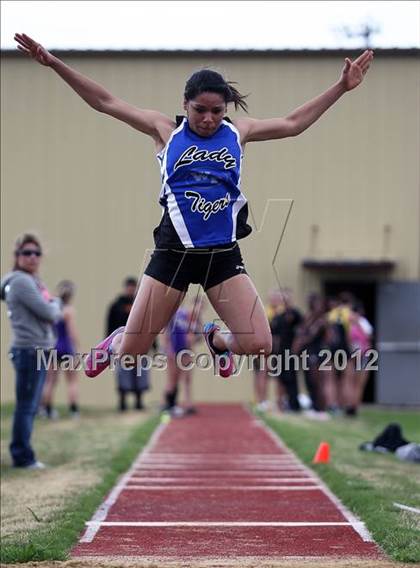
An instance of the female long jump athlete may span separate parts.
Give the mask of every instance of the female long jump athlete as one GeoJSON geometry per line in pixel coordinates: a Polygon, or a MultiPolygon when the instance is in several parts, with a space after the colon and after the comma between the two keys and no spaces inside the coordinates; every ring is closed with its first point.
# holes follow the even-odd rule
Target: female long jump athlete
{"type": "Polygon", "coordinates": [[[244,146],[249,142],[279,139],[300,134],[310,126],[345,93],[360,85],[373,59],[373,52],[367,49],[353,62],[347,57],[339,80],[319,96],[301,106],[285,117],[260,120],[247,117],[228,120],[225,116],[229,102],[246,110],[245,97],[218,73],[206,69],[194,73],[186,83],[183,104],[186,116],[175,121],[158,111],[139,109],[114,96],[101,86],[67,65],[25,34],[15,34],[18,49],[41,64],[51,68],[82,98],[94,109],[124,122],[153,139],[161,169],[162,179],[160,202],[164,209],[162,220],[154,233],[156,248],[146,269],[126,326],[117,330],[93,349],[86,362],[86,375],[94,377],[109,365],[110,353],[136,355],[147,354],[155,337],[167,324],[180,304],[190,283],[201,283],[214,308],[229,330],[223,331],[213,323],[205,324],[204,332],[212,357],[219,362],[220,375],[229,376],[234,368],[231,354],[269,354],[271,350],[271,333],[261,300],[245,269],[237,241],[252,232],[247,222],[247,200],[240,190],[241,164],[244,146]]]}

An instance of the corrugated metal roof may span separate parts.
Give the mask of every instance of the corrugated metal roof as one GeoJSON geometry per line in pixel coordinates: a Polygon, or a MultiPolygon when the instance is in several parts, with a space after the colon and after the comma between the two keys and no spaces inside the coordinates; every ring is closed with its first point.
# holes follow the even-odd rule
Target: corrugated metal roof
{"type": "MultiPolygon", "coordinates": [[[[58,56],[62,55],[67,56],[87,56],[91,57],[102,56],[136,57],[143,56],[211,56],[215,57],[220,56],[234,56],[241,57],[266,56],[295,56],[299,57],[304,56],[347,56],[360,53],[365,47],[353,48],[328,49],[231,49],[197,49],[193,50],[189,49],[179,49],[173,50],[169,49],[153,50],[144,49],[134,50],[105,50],[89,49],[84,50],[78,49],[51,49],[50,51],[58,56]]],[[[420,52],[420,48],[372,48],[376,55],[387,56],[402,56],[406,57],[419,56],[420,52]]],[[[8,49],[6,50],[1,50],[1,54],[7,56],[19,56],[23,55],[16,49],[8,49]]]]}

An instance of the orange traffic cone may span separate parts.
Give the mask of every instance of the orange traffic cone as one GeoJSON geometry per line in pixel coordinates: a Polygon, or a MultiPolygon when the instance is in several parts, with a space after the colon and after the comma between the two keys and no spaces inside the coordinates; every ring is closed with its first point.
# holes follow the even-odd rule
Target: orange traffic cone
{"type": "Polygon", "coordinates": [[[316,464],[317,463],[328,463],[330,459],[330,447],[329,443],[325,442],[321,442],[312,461],[312,463],[316,464]]]}

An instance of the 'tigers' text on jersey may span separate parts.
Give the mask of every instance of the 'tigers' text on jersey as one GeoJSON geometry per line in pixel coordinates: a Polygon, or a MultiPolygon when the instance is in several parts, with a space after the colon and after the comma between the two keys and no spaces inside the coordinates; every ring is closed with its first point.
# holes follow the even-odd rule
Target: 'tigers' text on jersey
{"type": "Polygon", "coordinates": [[[208,201],[197,192],[188,190],[184,194],[187,199],[192,199],[191,210],[193,212],[198,212],[203,214],[203,218],[206,222],[209,219],[210,215],[214,214],[224,209],[229,205],[230,201],[230,196],[227,192],[225,196],[214,201],[208,201]]]}

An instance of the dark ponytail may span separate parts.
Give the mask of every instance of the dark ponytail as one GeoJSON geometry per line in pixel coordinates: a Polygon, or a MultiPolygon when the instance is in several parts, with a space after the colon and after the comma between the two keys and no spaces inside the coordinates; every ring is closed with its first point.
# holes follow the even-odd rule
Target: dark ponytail
{"type": "Polygon", "coordinates": [[[208,69],[204,69],[194,73],[188,80],[185,86],[184,97],[186,101],[192,100],[203,92],[214,92],[222,95],[226,104],[230,103],[234,103],[236,111],[240,107],[247,112],[248,105],[245,100],[248,95],[242,95],[234,85],[238,83],[225,80],[222,75],[215,71],[208,69]]]}
{"type": "Polygon", "coordinates": [[[75,291],[75,286],[73,282],[69,280],[63,280],[58,283],[57,288],[57,295],[62,301],[65,306],[70,302],[74,295],[75,291]]]}

